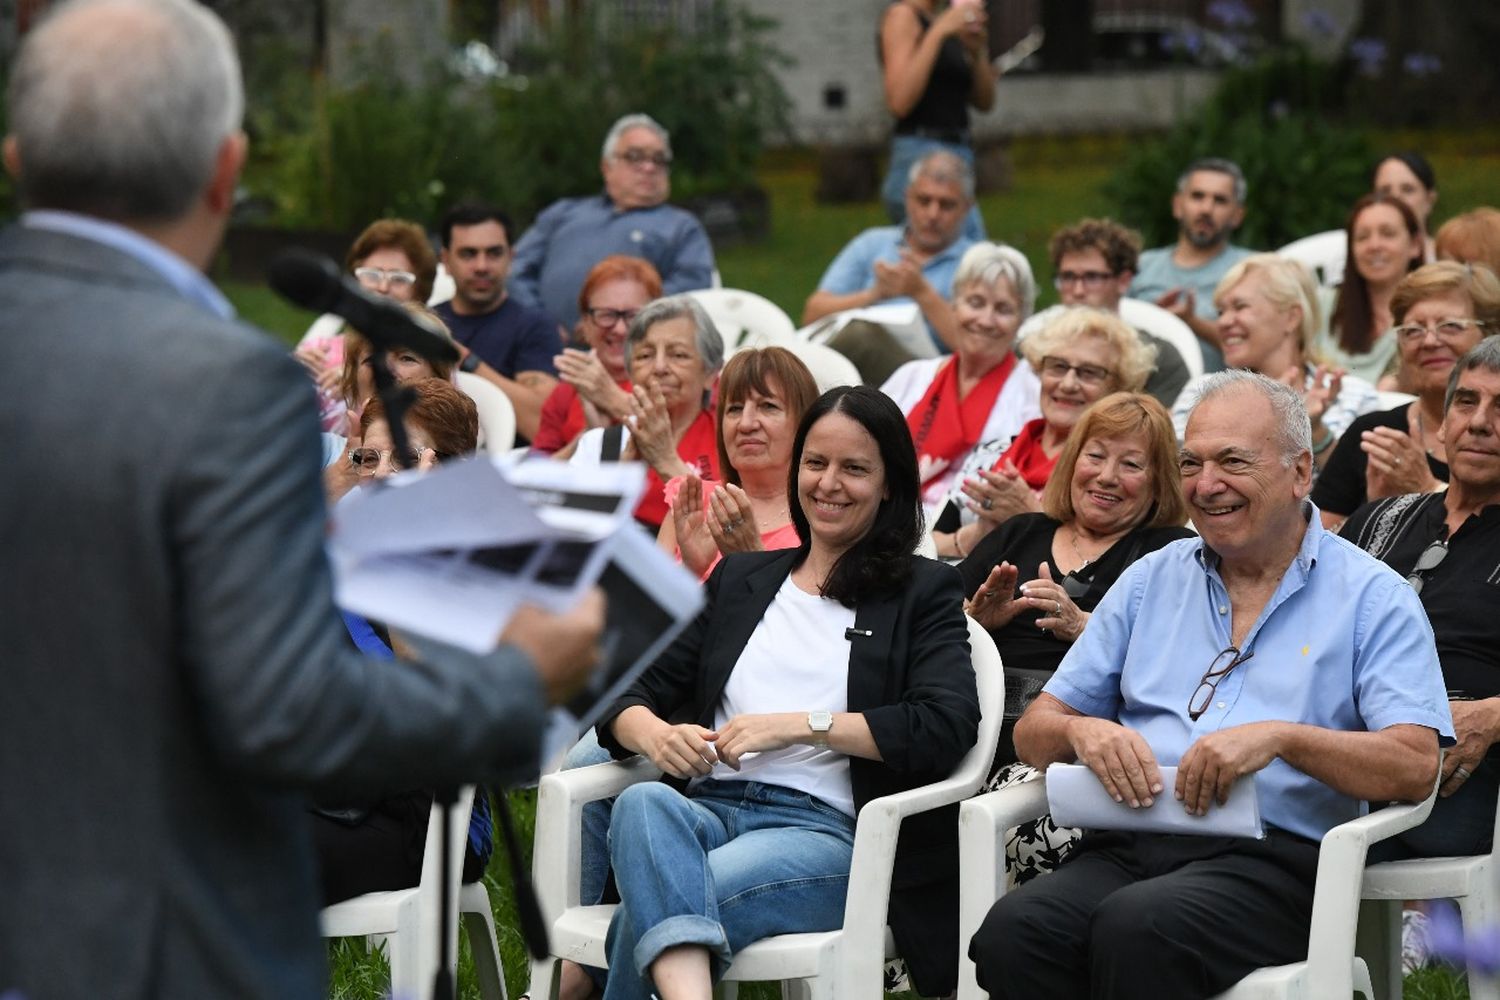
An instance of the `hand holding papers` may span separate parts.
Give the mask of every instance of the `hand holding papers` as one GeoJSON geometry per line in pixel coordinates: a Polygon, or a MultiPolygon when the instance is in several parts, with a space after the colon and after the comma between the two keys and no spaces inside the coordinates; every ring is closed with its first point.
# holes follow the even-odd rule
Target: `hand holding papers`
{"type": "Polygon", "coordinates": [[[1089,768],[1083,765],[1053,764],[1047,768],[1046,776],[1049,810],[1057,826],[1096,829],[1135,830],[1149,832],[1262,838],[1264,834],[1253,774],[1237,780],[1224,806],[1212,805],[1205,816],[1192,816],[1170,793],[1176,782],[1177,767],[1160,767],[1162,783],[1167,793],[1156,797],[1154,804],[1148,807],[1133,808],[1112,798],[1089,768]]]}
{"type": "Polygon", "coordinates": [[[340,505],[329,544],[338,604],[390,626],[479,653],[494,648],[507,621],[523,603],[558,612],[571,608],[590,588],[601,586],[608,600],[600,663],[587,689],[568,703],[574,736],[617,696],[698,611],[702,604],[701,587],[634,523],[631,515],[644,485],[644,467],[631,462],[588,468],[540,460],[502,468],[485,458],[445,464],[422,476],[394,476],[389,486],[340,505]]]}

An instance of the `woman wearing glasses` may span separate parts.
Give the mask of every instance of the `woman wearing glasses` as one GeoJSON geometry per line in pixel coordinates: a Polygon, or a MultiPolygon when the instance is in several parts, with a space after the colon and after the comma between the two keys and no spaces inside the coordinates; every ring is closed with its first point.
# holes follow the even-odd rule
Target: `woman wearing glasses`
{"type": "MultiPolygon", "coordinates": [[[[403,303],[426,303],[430,295],[437,268],[437,260],[425,233],[417,224],[402,219],[380,219],[368,226],[353,242],[346,257],[347,269],[366,290],[403,303]]],[[[319,387],[320,419],[324,430],[344,435],[350,428],[346,422],[347,398],[340,391],[341,371],[344,365],[344,343],[340,336],[341,324],[319,320],[309,329],[295,349],[294,355],[310,372],[319,387]]]]}
{"type": "MultiPolygon", "coordinates": [[[[1311,425],[1315,474],[1327,462],[1338,439],[1356,417],[1376,408],[1379,398],[1371,383],[1327,365],[1312,345],[1320,322],[1316,289],[1308,270],[1296,261],[1265,252],[1245,258],[1230,268],[1215,290],[1219,332],[1227,367],[1251,370],[1282,382],[1301,393],[1311,425]]],[[[1206,375],[1188,382],[1172,409],[1173,421],[1180,440],[1206,375]]]]}
{"type": "MultiPolygon", "coordinates": [[[[1043,494],[1041,512],[1019,514],[982,539],[959,567],[967,596],[965,610],[991,633],[1005,663],[1005,718],[991,788],[1025,780],[1033,771],[1017,763],[1011,736],[1015,722],[1056,669],[1109,587],[1134,560],[1192,532],[1183,527],[1187,513],[1177,473],[1177,443],[1167,411],[1152,397],[1139,392],[1119,392],[1100,399],[1079,418],[1043,494]]],[[[1065,855],[1074,836],[1043,820],[1022,827],[1007,847],[1022,880],[1055,867],[1065,855]]]]}
{"type": "Polygon", "coordinates": [[[629,327],[635,315],[663,292],[660,275],[650,263],[638,257],[610,255],[594,266],[585,278],[578,295],[579,322],[576,330],[587,349],[565,348],[554,360],[559,382],[542,406],[539,430],[532,442],[534,452],[567,456],[579,435],[589,428],[622,422],[630,413],[631,385],[625,359],[625,344],[629,327]]]}
{"type": "Polygon", "coordinates": [[[1038,380],[1029,366],[1018,365],[1014,350],[1017,330],[1033,310],[1037,288],[1028,262],[1020,252],[1008,246],[981,241],[964,252],[953,279],[953,306],[958,329],[954,355],[908,362],[896,370],[880,388],[904,413],[918,453],[923,505],[931,515],[946,500],[957,473],[980,442],[1011,438],[1038,413],[1038,380]]]}
{"type": "Polygon", "coordinates": [[[997,439],[980,446],[960,470],[948,503],[935,520],[934,541],[939,555],[950,560],[964,559],[983,538],[1014,515],[1042,510],[1041,493],[1079,417],[1090,404],[1113,391],[1140,391],[1153,367],[1154,354],[1133,329],[1114,315],[1095,309],[1077,308],[1061,311],[1051,323],[1021,343],[1021,351],[1030,369],[1040,378],[1040,416],[1024,425],[1014,437],[997,439]]]}
{"type": "Polygon", "coordinates": [[[1442,262],[1424,266],[1406,277],[1392,294],[1391,307],[1395,322],[1402,381],[1418,396],[1414,401],[1356,418],[1334,449],[1311,494],[1326,528],[1333,529],[1368,500],[1411,493],[1433,493],[1449,480],[1445,442],[1440,438],[1445,392],[1455,363],[1489,333],[1500,330],[1500,280],[1485,266],[1442,262]]]}

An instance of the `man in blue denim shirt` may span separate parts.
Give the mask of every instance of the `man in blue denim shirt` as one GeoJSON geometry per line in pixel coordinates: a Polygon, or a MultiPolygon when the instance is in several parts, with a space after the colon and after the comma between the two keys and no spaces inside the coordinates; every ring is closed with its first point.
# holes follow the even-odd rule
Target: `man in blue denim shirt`
{"type": "Polygon", "coordinates": [[[646,259],[657,269],[667,295],[711,286],[716,262],[706,229],[692,213],[667,203],[670,193],[671,147],[668,132],[647,114],[629,114],[618,120],[606,135],[600,160],[605,193],[557,201],[542,211],[515,247],[509,287],[517,302],[542,311],[569,331],[578,322],[578,294],[589,271],[606,256],[621,254],[646,259]]]}
{"type": "Polygon", "coordinates": [[[1086,834],[1075,855],[1051,876],[1033,881],[995,905],[971,945],[981,984],[996,998],[1054,996],[1189,998],[1216,995],[1256,968],[1305,959],[1320,838],[1330,827],[1358,816],[1364,800],[1419,800],[1427,795],[1437,774],[1439,742],[1452,745],[1452,725],[1431,631],[1417,598],[1400,576],[1322,528],[1310,501],[1310,428],[1297,394],[1254,372],[1228,371],[1211,376],[1189,421],[1180,465],[1192,517],[1202,539],[1181,540],[1135,563],[1098,606],[1086,630],[1014,732],[1018,756],[1036,767],[1075,760],[1090,767],[1115,800],[1143,808],[1169,793],[1175,800],[1158,806],[1203,816],[1241,776],[1252,775],[1268,834],[1264,840],[1101,831],[1086,834]],[[1176,787],[1165,789],[1158,764],[1178,766],[1176,787]]]}

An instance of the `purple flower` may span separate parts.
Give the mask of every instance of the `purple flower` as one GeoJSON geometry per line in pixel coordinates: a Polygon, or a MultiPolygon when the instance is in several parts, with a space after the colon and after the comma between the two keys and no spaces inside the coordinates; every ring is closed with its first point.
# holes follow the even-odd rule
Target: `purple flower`
{"type": "Polygon", "coordinates": [[[1304,12],[1301,19],[1304,27],[1308,32],[1326,38],[1331,37],[1337,32],[1337,26],[1332,16],[1322,8],[1311,8],[1304,12]]]}
{"type": "Polygon", "coordinates": [[[1163,35],[1161,41],[1162,48],[1169,53],[1183,53],[1189,56],[1197,56],[1203,47],[1204,39],[1202,32],[1194,30],[1187,30],[1180,32],[1174,32],[1163,35]]]}
{"type": "Polygon", "coordinates": [[[1254,13],[1243,0],[1213,0],[1208,5],[1206,11],[1208,17],[1226,28],[1239,28],[1252,26],[1256,19],[1254,13]]]}
{"type": "Polygon", "coordinates": [[[1427,905],[1428,921],[1427,934],[1431,954],[1457,965],[1465,965],[1482,975],[1493,975],[1500,971],[1500,927],[1492,926],[1477,929],[1466,935],[1457,906],[1448,901],[1439,901],[1427,905]]]}
{"type": "Polygon", "coordinates": [[[1349,55],[1358,65],[1359,70],[1364,76],[1379,76],[1388,53],[1385,42],[1376,38],[1365,37],[1353,40],[1349,45],[1349,55]]]}
{"type": "Polygon", "coordinates": [[[1434,54],[1422,52],[1413,52],[1406,55],[1403,61],[1403,70],[1406,74],[1419,78],[1423,78],[1434,75],[1440,72],[1442,68],[1441,60],[1434,54]]]}

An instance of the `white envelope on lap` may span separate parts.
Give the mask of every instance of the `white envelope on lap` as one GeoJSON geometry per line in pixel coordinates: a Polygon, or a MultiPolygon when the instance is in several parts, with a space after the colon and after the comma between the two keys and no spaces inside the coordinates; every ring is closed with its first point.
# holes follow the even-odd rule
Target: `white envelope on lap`
{"type": "Polygon", "coordinates": [[[1045,770],[1049,808],[1054,823],[1061,827],[1257,838],[1264,838],[1264,831],[1253,774],[1236,780],[1224,806],[1212,801],[1206,816],[1190,815],[1173,794],[1178,768],[1160,767],[1163,790],[1150,807],[1132,808],[1126,803],[1116,803],[1087,766],[1074,764],[1053,764],[1045,770]]]}

